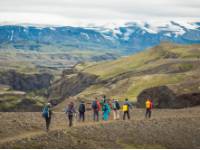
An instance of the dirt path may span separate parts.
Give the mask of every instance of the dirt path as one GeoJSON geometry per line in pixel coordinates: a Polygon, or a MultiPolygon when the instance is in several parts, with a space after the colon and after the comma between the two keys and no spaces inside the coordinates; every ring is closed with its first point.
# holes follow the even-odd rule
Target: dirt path
{"type": "Polygon", "coordinates": [[[153,114],[154,114],[153,118],[149,120],[144,119],[144,110],[140,109],[135,109],[132,113],[132,120],[128,121],[121,121],[123,120],[105,122],[101,121],[97,123],[92,122],[90,113],[87,114],[88,119],[85,124],[76,122],[74,127],[68,129],[65,115],[62,113],[55,113],[52,122],[51,130],[48,134],[44,130],[44,121],[41,117],[41,113],[0,113],[0,137],[5,137],[0,139],[0,148],[200,148],[200,107],[195,107],[195,108],[172,110],[154,110],[153,114]]]}
{"type": "MultiPolygon", "coordinates": [[[[34,130],[32,131],[28,131],[21,134],[19,134],[14,136],[1,139],[0,140],[0,145],[5,143],[14,142],[12,141],[17,141],[25,139],[32,138],[38,136],[40,136],[49,134],[49,133],[43,130],[34,130]]],[[[89,126],[94,125],[92,126],[97,125],[108,124],[112,122],[113,122],[115,121],[110,121],[106,122],[100,121],[102,122],[94,122],[96,123],[92,122],[82,123],[74,125],[74,127],[80,127],[89,126]]],[[[59,127],[51,129],[50,133],[51,132],[58,131],[66,130],[70,130],[70,128],[62,127],[59,127]]]]}

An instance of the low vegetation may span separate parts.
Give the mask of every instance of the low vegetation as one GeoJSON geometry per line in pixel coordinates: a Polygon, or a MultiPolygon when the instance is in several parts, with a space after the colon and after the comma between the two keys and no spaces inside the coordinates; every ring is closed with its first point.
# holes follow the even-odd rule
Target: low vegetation
{"type": "MultiPolygon", "coordinates": [[[[41,55],[32,53],[30,56],[25,53],[4,53],[3,57],[7,60],[0,65],[2,69],[8,69],[15,68],[20,72],[28,74],[47,72],[54,74],[54,80],[51,84],[51,87],[49,91],[41,89],[41,92],[29,91],[27,99],[36,99],[36,104],[40,106],[45,102],[45,96],[40,94],[50,94],[50,98],[53,100],[60,99],[55,103],[59,103],[64,100],[68,101],[70,96],[74,100],[78,100],[82,99],[90,101],[95,98],[93,97],[105,95],[112,98],[117,98],[121,101],[128,97],[133,102],[137,100],[137,96],[145,89],[160,86],[166,85],[178,95],[187,93],[200,92],[200,83],[199,79],[200,71],[200,57],[199,59],[200,51],[200,47],[198,44],[194,45],[180,45],[168,43],[162,43],[162,44],[131,56],[125,56],[116,60],[105,60],[101,62],[81,62],[73,68],[72,75],[68,74],[62,74],[66,63],[69,65],[69,62],[65,62],[62,60],[69,57],[68,54],[51,54],[44,52],[41,55]],[[14,56],[23,57],[22,62],[16,63],[15,62],[14,56]],[[50,63],[47,64],[47,59],[50,63]],[[13,58],[12,62],[10,58],[13,58]],[[26,60],[30,59],[30,61],[26,60]]],[[[88,51],[79,52],[81,51],[75,51],[69,55],[84,57],[88,57],[96,55],[92,52],[88,51]]]]}
{"type": "MultiPolygon", "coordinates": [[[[199,85],[198,79],[193,77],[197,77],[200,73],[200,67],[199,69],[200,61],[199,57],[200,53],[200,45],[180,45],[168,43],[162,43],[161,45],[151,48],[139,53],[132,56],[125,57],[117,60],[104,62],[100,63],[88,63],[80,64],[76,66],[77,70],[88,73],[97,75],[102,82],[90,86],[76,96],[76,98],[91,99],[95,96],[99,96],[105,94],[112,98],[116,97],[123,101],[126,97],[133,101],[136,101],[138,94],[144,89],[153,87],[158,86],[166,85],[173,89],[177,94],[180,94],[193,92],[193,89],[189,83],[183,85],[181,84],[188,82],[194,82],[192,87],[195,87],[199,85]],[[181,85],[185,88],[180,91],[179,85],[181,85]]],[[[194,92],[200,92],[199,89],[194,92]]]]}

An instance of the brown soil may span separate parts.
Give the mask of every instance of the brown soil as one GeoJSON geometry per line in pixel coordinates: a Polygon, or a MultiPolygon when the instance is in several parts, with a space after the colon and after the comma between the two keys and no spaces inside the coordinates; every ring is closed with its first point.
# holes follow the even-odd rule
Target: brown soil
{"type": "Polygon", "coordinates": [[[101,121],[97,123],[93,123],[91,119],[91,112],[87,112],[87,119],[85,123],[79,123],[75,121],[74,127],[70,128],[67,125],[66,117],[62,112],[56,113],[55,111],[52,120],[51,131],[47,134],[44,129],[44,121],[40,113],[0,113],[0,148],[200,148],[200,107],[193,107],[195,108],[179,109],[174,110],[166,109],[157,109],[153,110],[153,117],[150,119],[144,119],[144,109],[135,109],[131,111],[132,117],[130,121],[124,121],[120,120],[116,121],[111,120],[107,122],[101,121]]]}

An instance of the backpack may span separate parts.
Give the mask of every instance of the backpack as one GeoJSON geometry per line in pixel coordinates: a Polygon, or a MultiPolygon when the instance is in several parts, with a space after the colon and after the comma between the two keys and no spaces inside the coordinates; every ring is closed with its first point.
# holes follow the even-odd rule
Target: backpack
{"type": "Polygon", "coordinates": [[[116,102],[113,102],[112,105],[112,107],[115,111],[117,109],[116,102]]]}
{"type": "Polygon", "coordinates": [[[106,104],[104,104],[103,109],[103,111],[107,111],[108,109],[108,105],[106,104]]]}
{"type": "Polygon", "coordinates": [[[151,108],[151,102],[150,101],[146,101],[146,108],[149,109],[151,108]]]}
{"type": "Polygon", "coordinates": [[[95,102],[97,103],[98,111],[102,110],[101,109],[101,105],[99,101],[95,102]]]}
{"type": "Polygon", "coordinates": [[[116,100],[116,109],[119,110],[120,109],[120,105],[116,100]]]}
{"type": "Polygon", "coordinates": [[[84,104],[80,104],[79,108],[79,112],[85,112],[85,108],[84,104]]]}
{"type": "Polygon", "coordinates": [[[128,111],[128,105],[124,104],[122,110],[123,108],[124,113],[126,111],[128,111]]]}
{"type": "Polygon", "coordinates": [[[150,103],[150,107],[152,110],[153,106],[153,103],[151,101],[150,103]]]}
{"type": "Polygon", "coordinates": [[[49,108],[48,107],[44,107],[42,114],[43,117],[45,118],[49,118],[49,108]]]}
{"type": "Polygon", "coordinates": [[[92,108],[96,110],[98,109],[98,106],[96,101],[95,100],[92,104],[92,108]]]}
{"type": "Polygon", "coordinates": [[[74,111],[74,107],[71,105],[72,106],[68,106],[67,110],[66,108],[66,113],[68,113],[68,115],[73,115],[74,111]]]}

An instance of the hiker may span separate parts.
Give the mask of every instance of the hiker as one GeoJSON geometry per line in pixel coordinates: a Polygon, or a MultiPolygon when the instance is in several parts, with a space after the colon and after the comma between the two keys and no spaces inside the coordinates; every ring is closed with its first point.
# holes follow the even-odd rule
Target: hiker
{"type": "Polygon", "coordinates": [[[112,108],[112,98],[108,99],[107,101],[110,107],[111,110],[112,108]]]}
{"type": "Polygon", "coordinates": [[[74,105],[73,101],[72,103],[71,101],[68,106],[65,111],[65,112],[68,116],[69,123],[69,127],[71,127],[73,124],[73,116],[75,115],[76,117],[76,111],[74,105]]]}
{"type": "Polygon", "coordinates": [[[153,105],[152,100],[148,99],[147,98],[145,105],[146,103],[146,109],[145,118],[151,118],[151,110],[153,105]]]}
{"type": "Polygon", "coordinates": [[[46,130],[48,133],[49,129],[49,125],[50,127],[52,113],[51,108],[51,104],[49,103],[47,103],[46,107],[45,105],[42,112],[42,116],[45,118],[46,124],[46,130]]]}
{"type": "Polygon", "coordinates": [[[84,123],[85,119],[85,106],[84,101],[81,101],[79,107],[79,121],[83,121],[84,123]]]}
{"type": "Polygon", "coordinates": [[[126,115],[130,121],[130,109],[132,108],[132,104],[129,102],[127,98],[126,97],[124,104],[123,103],[123,108],[122,108],[124,113],[123,116],[123,120],[127,119],[126,118],[126,115]]]}
{"type": "Polygon", "coordinates": [[[106,98],[105,94],[103,97],[102,95],[102,98],[100,102],[101,107],[102,109],[105,102],[106,98]]]}
{"type": "Polygon", "coordinates": [[[111,109],[106,99],[103,106],[103,110],[102,108],[103,112],[103,120],[106,121],[110,118],[109,117],[111,109]]]}
{"type": "Polygon", "coordinates": [[[101,108],[101,106],[97,98],[97,96],[93,102],[92,102],[93,116],[93,120],[95,121],[99,121],[99,112],[101,108]]]}
{"type": "Polygon", "coordinates": [[[119,115],[120,111],[119,113],[120,107],[120,105],[117,99],[113,99],[112,105],[113,113],[113,119],[115,120],[120,118],[120,113],[119,115]]]}

